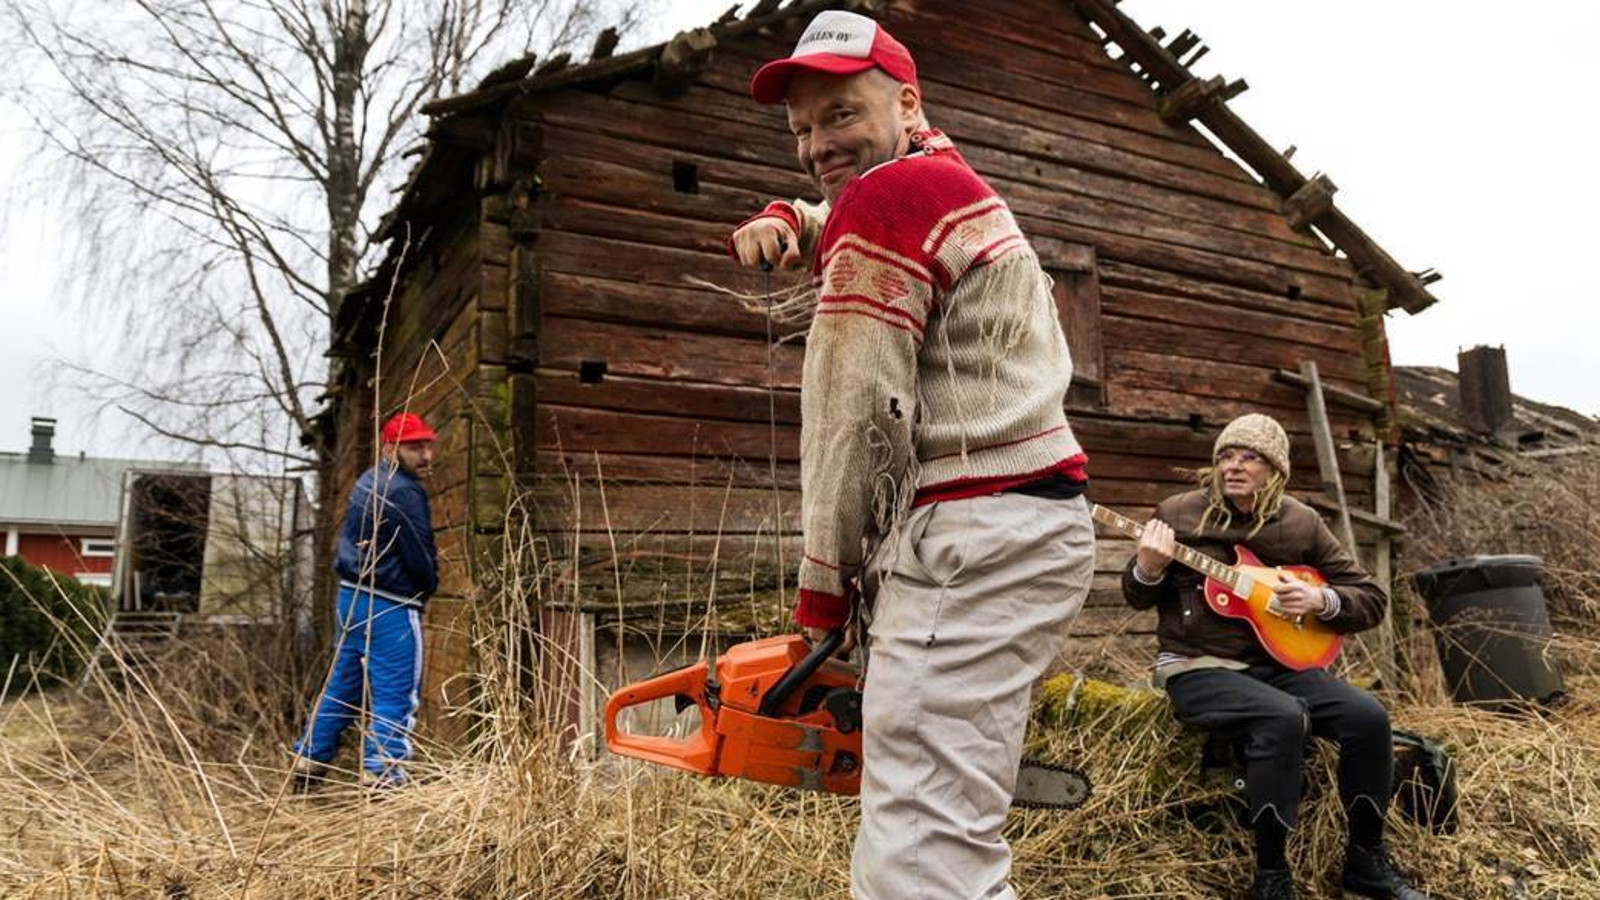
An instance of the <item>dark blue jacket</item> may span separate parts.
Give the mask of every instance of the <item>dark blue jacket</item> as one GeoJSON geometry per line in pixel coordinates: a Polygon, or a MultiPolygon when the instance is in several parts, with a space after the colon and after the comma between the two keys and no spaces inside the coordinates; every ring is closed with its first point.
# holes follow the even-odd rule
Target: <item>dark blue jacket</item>
{"type": "Polygon", "coordinates": [[[419,482],[394,463],[383,462],[362,474],[352,489],[340,531],[334,568],[342,581],[397,601],[421,606],[438,586],[436,553],[427,494],[419,482]]]}

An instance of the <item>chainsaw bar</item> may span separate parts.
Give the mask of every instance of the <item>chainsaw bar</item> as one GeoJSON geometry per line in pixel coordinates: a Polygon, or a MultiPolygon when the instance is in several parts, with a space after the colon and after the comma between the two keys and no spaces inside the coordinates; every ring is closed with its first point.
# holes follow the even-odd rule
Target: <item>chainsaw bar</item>
{"type": "Polygon", "coordinates": [[[1033,760],[1024,760],[1020,766],[1012,806],[1020,808],[1068,810],[1080,807],[1088,800],[1091,792],[1091,783],[1085,774],[1076,768],[1051,764],[1033,760]]]}

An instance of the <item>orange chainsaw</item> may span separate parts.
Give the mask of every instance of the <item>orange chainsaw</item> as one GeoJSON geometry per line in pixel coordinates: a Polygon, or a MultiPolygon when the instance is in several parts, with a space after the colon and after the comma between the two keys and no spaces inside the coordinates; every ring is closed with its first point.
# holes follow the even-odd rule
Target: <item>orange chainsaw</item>
{"type": "MultiPolygon", "coordinates": [[[[833,657],[843,641],[843,631],[834,631],[813,646],[799,635],[780,636],[734,645],[713,662],[701,661],[625,687],[610,696],[605,711],[607,745],[611,752],[706,776],[722,776],[845,795],[858,794],[862,763],[862,715],[861,674],[856,666],[833,657]],[[699,712],[698,729],[683,739],[628,734],[620,729],[618,719],[624,710],[672,697],[680,713],[693,705],[699,712]]],[[[1089,781],[1079,770],[1025,759],[1019,769],[1013,805],[1035,808],[1072,809],[1089,798],[1089,781]]]]}

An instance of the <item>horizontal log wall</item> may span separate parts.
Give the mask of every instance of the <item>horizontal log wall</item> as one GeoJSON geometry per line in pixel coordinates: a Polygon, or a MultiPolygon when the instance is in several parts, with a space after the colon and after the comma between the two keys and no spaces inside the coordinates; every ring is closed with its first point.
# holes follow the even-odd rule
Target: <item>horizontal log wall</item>
{"type": "MultiPolygon", "coordinates": [[[[713,567],[736,586],[797,559],[800,336],[769,349],[767,321],[704,282],[759,298],[769,286],[765,277],[736,269],[723,255],[731,227],[771,198],[815,195],[798,170],[781,108],[756,108],[744,91],[758,62],[788,53],[800,23],[781,34],[740,38],[718,47],[712,66],[685,95],[664,99],[645,81],[624,81],[603,92],[570,89],[514,100],[507,113],[519,135],[537,134],[538,290],[535,456],[544,526],[587,560],[623,559],[600,592],[636,576],[638,597],[703,589],[713,567]]],[[[1094,247],[1098,260],[1106,382],[1105,404],[1072,409],[1073,424],[1091,457],[1092,499],[1138,517],[1187,484],[1185,471],[1205,463],[1219,426],[1244,411],[1269,411],[1292,433],[1295,490],[1320,490],[1304,393],[1271,377],[1313,358],[1328,385],[1368,393],[1354,272],[1314,237],[1289,227],[1276,197],[1191,128],[1163,122],[1149,88],[1104,52],[1090,30],[1063,3],[1006,0],[985,4],[927,2],[891,9],[886,25],[917,54],[929,116],[1009,202],[1027,233],[1094,247]]],[[[1147,651],[1154,620],[1121,607],[1115,574],[1132,550],[1125,540],[1102,541],[1094,595],[1076,630],[1084,636],[1132,634],[1147,651]]],[[[1333,427],[1344,445],[1340,463],[1351,502],[1370,509],[1373,422],[1335,407],[1333,427]]],[[[772,290],[793,283],[774,274],[772,290]]]]}

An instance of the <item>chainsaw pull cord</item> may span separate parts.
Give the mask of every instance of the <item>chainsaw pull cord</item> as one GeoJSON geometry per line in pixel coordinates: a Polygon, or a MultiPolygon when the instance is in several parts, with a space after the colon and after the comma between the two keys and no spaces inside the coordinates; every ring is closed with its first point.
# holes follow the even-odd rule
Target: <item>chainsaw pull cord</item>
{"type": "MultiPolygon", "coordinates": [[[[771,279],[774,263],[763,260],[762,265],[765,318],[766,362],[768,381],[769,431],[769,472],[773,501],[773,530],[775,557],[777,566],[777,582],[780,606],[787,608],[787,600],[784,592],[786,573],[782,540],[782,502],[776,466],[776,383],[774,363],[771,279]]],[[[787,244],[780,237],[779,244],[780,255],[787,250],[787,244]]]]}

